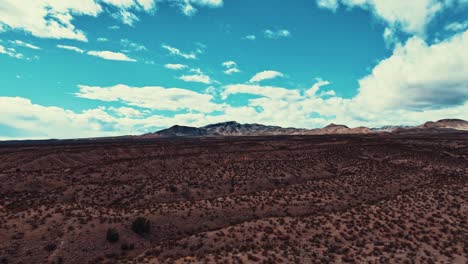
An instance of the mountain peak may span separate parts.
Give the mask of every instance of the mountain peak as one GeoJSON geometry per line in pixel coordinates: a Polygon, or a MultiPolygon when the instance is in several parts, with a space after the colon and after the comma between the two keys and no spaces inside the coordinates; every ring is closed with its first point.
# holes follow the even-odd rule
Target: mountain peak
{"type": "Polygon", "coordinates": [[[344,125],[341,125],[332,123],[323,128],[350,128],[344,125]]]}
{"type": "Polygon", "coordinates": [[[211,124],[204,127],[205,128],[223,127],[238,126],[242,125],[241,124],[235,121],[228,121],[226,122],[222,122],[214,124],[211,124]]]}

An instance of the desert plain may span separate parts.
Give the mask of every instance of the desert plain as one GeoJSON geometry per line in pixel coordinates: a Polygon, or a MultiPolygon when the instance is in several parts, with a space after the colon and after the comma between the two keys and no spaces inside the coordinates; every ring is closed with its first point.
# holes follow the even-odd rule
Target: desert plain
{"type": "Polygon", "coordinates": [[[0,146],[0,263],[317,263],[468,263],[468,133],[394,135],[390,134],[195,138],[151,139],[112,139],[4,142],[0,146]]]}

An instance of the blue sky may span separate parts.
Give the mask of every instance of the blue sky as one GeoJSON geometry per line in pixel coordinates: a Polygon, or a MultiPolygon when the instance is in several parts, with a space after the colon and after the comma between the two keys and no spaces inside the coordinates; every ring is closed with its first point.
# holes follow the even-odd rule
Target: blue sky
{"type": "Polygon", "coordinates": [[[58,0],[0,0],[0,139],[88,137],[146,133],[175,124],[197,126],[232,120],[244,123],[258,123],[309,128],[320,127],[332,122],[353,126],[412,125],[443,118],[468,118],[468,0],[391,0],[267,0],[263,1],[233,0],[88,0],[71,2],[58,0]]]}

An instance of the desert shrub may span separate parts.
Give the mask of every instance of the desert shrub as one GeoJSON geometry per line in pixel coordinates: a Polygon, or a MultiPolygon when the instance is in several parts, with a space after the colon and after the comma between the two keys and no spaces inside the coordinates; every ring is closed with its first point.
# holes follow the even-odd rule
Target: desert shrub
{"type": "Polygon", "coordinates": [[[107,231],[106,238],[110,243],[114,243],[118,241],[120,236],[119,235],[118,231],[114,228],[109,228],[107,231]]]}
{"type": "Polygon", "coordinates": [[[147,219],[143,217],[139,217],[133,221],[132,225],[132,229],[136,234],[140,235],[149,234],[150,232],[150,221],[147,219]]]}
{"type": "Polygon", "coordinates": [[[56,249],[56,244],[50,243],[51,244],[47,244],[44,248],[45,250],[50,252],[56,249]]]}

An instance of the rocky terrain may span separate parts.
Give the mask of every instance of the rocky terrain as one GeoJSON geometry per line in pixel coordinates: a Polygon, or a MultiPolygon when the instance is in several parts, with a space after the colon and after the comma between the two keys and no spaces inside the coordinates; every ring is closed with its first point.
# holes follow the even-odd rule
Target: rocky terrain
{"type": "MultiPolygon", "coordinates": [[[[460,133],[422,134],[377,133],[361,135],[346,135],[243,137],[213,137],[154,139],[129,138],[90,140],[17,142],[0,142],[0,263],[312,263],[468,263],[468,133],[460,133]]],[[[185,135],[193,132],[180,128],[176,134],[185,135]]],[[[348,128],[331,126],[333,132],[348,128]]]]}
{"type": "Polygon", "coordinates": [[[257,136],[280,135],[317,135],[340,134],[361,134],[384,133],[397,133],[401,134],[418,133],[444,133],[462,131],[468,131],[468,121],[457,119],[444,119],[434,122],[428,122],[422,125],[414,127],[408,126],[386,126],[379,128],[370,128],[364,127],[350,128],[344,125],[332,124],[322,128],[314,129],[284,128],[277,126],[270,126],[258,124],[241,124],[234,121],[208,125],[200,128],[175,125],[175,126],[153,133],[148,134],[141,136],[144,138],[167,137],[195,137],[218,136],[257,136]]]}

